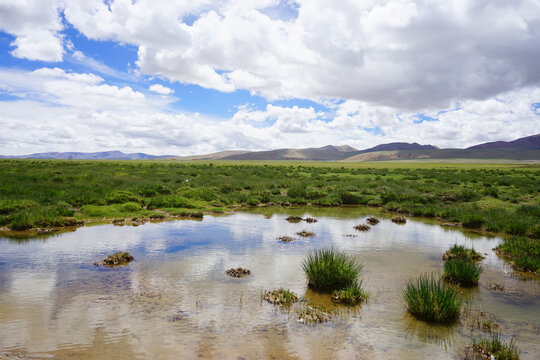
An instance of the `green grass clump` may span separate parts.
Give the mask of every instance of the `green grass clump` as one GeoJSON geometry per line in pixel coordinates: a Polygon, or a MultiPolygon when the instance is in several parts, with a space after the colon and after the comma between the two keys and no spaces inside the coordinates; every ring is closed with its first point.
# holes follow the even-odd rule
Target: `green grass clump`
{"type": "Polygon", "coordinates": [[[499,333],[495,333],[492,337],[488,338],[484,338],[478,341],[474,340],[472,347],[474,354],[482,359],[486,359],[493,358],[497,360],[519,360],[519,352],[515,344],[515,340],[513,339],[508,343],[502,341],[499,333]]]}
{"type": "Polygon", "coordinates": [[[302,264],[303,269],[308,278],[308,286],[316,291],[323,292],[332,292],[335,290],[341,290],[356,285],[362,269],[362,264],[358,262],[355,258],[344,253],[331,249],[321,249],[310,251],[302,264]]]}
{"type": "Polygon", "coordinates": [[[465,248],[464,246],[456,244],[443,254],[443,261],[458,260],[464,260],[479,261],[485,258],[483,256],[475,250],[470,248],[465,248]]]}
{"type": "Polygon", "coordinates": [[[348,305],[355,305],[367,299],[367,294],[363,291],[361,281],[360,284],[354,284],[346,288],[341,290],[337,290],[333,292],[332,300],[335,302],[348,305]]]}
{"type": "Polygon", "coordinates": [[[454,260],[446,261],[444,265],[444,269],[443,280],[465,287],[475,286],[478,285],[478,281],[482,270],[479,264],[473,261],[464,259],[454,260]]]}
{"type": "Polygon", "coordinates": [[[516,269],[524,271],[528,271],[540,274],[540,240],[516,236],[515,236],[508,239],[496,248],[497,253],[513,261],[513,264],[516,269]]]}
{"type": "Polygon", "coordinates": [[[448,322],[454,320],[458,317],[461,306],[461,301],[456,287],[446,284],[439,279],[434,273],[430,274],[424,274],[417,278],[407,281],[402,296],[403,299],[407,305],[409,311],[414,315],[429,322],[448,322]]]}

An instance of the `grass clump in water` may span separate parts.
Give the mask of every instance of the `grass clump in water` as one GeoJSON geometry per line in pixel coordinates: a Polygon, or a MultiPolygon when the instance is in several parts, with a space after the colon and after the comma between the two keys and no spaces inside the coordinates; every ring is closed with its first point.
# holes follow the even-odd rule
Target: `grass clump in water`
{"type": "Polygon", "coordinates": [[[331,249],[321,249],[310,251],[302,264],[303,269],[308,278],[308,286],[316,291],[323,292],[332,292],[335,290],[341,290],[356,285],[362,269],[362,264],[358,262],[355,258],[344,253],[331,249]]]}
{"type": "Polygon", "coordinates": [[[311,232],[303,230],[303,231],[295,233],[299,236],[304,237],[312,237],[316,235],[314,232],[311,232]]]}
{"type": "Polygon", "coordinates": [[[368,217],[366,220],[367,223],[371,225],[375,225],[379,223],[381,221],[378,218],[374,217],[368,217]]]}
{"type": "Polygon", "coordinates": [[[237,268],[233,268],[226,270],[226,274],[229,276],[237,278],[240,278],[248,276],[252,273],[251,272],[249,269],[241,268],[243,267],[239,267],[237,268]]]}
{"type": "Polygon", "coordinates": [[[474,261],[463,259],[458,259],[456,260],[446,261],[444,265],[444,269],[443,280],[465,287],[469,287],[478,285],[478,282],[482,269],[479,264],[475,263],[474,261]]]}
{"type": "Polygon", "coordinates": [[[332,300],[337,303],[348,305],[355,305],[361,302],[366,300],[368,296],[363,290],[361,284],[355,284],[341,290],[337,290],[333,292],[332,300]]]}
{"type": "Polygon", "coordinates": [[[500,333],[495,333],[489,338],[483,338],[478,341],[474,338],[472,346],[472,354],[469,354],[469,349],[467,349],[466,355],[466,359],[485,359],[508,360],[519,360],[519,351],[516,346],[514,338],[508,344],[501,339],[500,333]]]}
{"type": "Polygon", "coordinates": [[[124,265],[134,260],[134,257],[127,252],[116,252],[100,262],[95,262],[94,265],[97,266],[102,265],[111,266],[124,265]]]}
{"type": "Polygon", "coordinates": [[[443,261],[460,260],[480,261],[485,258],[474,249],[465,248],[464,246],[455,244],[455,245],[444,253],[442,257],[443,261]]]}
{"type": "Polygon", "coordinates": [[[391,221],[397,224],[405,224],[407,222],[406,217],[405,217],[401,215],[396,217],[395,217],[391,219],[391,221]]]}
{"type": "Polygon", "coordinates": [[[292,242],[294,239],[292,237],[286,236],[280,236],[282,237],[278,237],[278,240],[282,242],[292,242]]]}
{"type": "Polygon", "coordinates": [[[361,224],[359,225],[354,226],[354,229],[358,231],[369,231],[370,229],[369,225],[361,224]]]}
{"type": "Polygon", "coordinates": [[[332,315],[323,309],[309,305],[302,309],[299,313],[298,321],[307,324],[313,324],[325,322],[330,321],[332,317],[332,315]]]}
{"type": "Polygon", "coordinates": [[[426,273],[417,278],[408,281],[403,291],[402,297],[407,305],[409,311],[414,315],[429,322],[449,322],[454,320],[458,317],[461,307],[461,301],[456,287],[444,283],[434,274],[428,274],[426,273]]]}
{"type": "Polygon", "coordinates": [[[263,294],[263,299],[272,304],[282,306],[289,306],[298,301],[298,296],[294,293],[287,289],[280,288],[275,290],[269,291],[265,291],[263,294]]]}

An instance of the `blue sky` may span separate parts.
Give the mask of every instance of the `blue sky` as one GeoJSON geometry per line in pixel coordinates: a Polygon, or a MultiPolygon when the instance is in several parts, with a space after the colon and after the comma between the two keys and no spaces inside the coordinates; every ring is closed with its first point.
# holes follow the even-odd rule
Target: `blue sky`
{"type": "Polygon", "coordinates": [[[358,149],[395,141],[429,143],[442,147],[464,147],[487,141],[510,140],[540,132],[540,64],[540,11],[533,1],[524,0],[505,8],[487,1],[479,1],[474,7],[459,1],[449,1],[443,7],[418,1],[385,0],[362,3],[278,0],[175,1],[136,1],[79,2],[72,0],[33,0],[22,3],[0,2],[0,123],[5,131],[0,137],[0,153],[5,155],[45,151],[92,151],[115,150],[184,155],[235,149],[257,150],[350,144],[358,149]]]}

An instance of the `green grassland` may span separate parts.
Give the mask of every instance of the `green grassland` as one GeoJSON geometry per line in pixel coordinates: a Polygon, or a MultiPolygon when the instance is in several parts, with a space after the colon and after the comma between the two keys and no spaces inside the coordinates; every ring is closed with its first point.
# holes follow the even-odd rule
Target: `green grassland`
{"type": "Polygon", "coordinates": [[[338,206],[344,204],[360,204],[383,207],[389,210],[429,217],[439,217],[445,221],[460,222],[466,227],[523,236],[530,238],[540,238],[540,166],[532,164],[498,164],[399,162],[358,163],[292,162],[239,162],[121,161],[11,160],[0,160],[0,226],[16,230],[74,225],[82,221],[137,217],[188,216],[198,216],[205,212],[223,212],[237,207],[271,203],[282,204],[310,204],[320,206],[338,206]]]}

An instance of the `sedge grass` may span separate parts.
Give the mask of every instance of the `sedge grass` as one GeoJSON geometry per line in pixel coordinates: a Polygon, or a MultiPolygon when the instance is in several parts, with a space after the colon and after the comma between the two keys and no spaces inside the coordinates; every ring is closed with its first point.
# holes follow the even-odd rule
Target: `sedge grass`
{"type": "Polygon", "coordinates": [[[444,269],[443,280],[465,287],[469,287],[478,285],[478,282],[482,269],[479,264],[473,261],[465,259],[459,259],[455,260],[446,261],[444,265],[444,269]]]}
{"type": "Polygon", "coordinates": [[[483,359],[512,360],[519,360],[519,351],[516,346],[514,338],[508,343],[507,343],[501,339],[500,333],[494,333],[491,337],[487,338],[483,338],[479,340],[474,339],[472,347],[474,354],[483,359]]]}
{"type": "Polygon", "coordinates": [[[308,286],[314,290],[320,292],[332,292],[335,290],[341,290],[356,285],[359,279],[362,268],[362,264],[353,257],[333,249],[317,249],[319,250],[310,251],[301,265],[308,279],[308,286]]]}
{"type": "Polygon", "coordinates": [[[411,313],[419,318],[429,322],[449,322],[455,320],[459,315],[461,307],[461,300],[457,288],[451,285],[448,285],[441,281],[434,273],[428,274],[426,273],[417,278],[407,281],[402,293],[402,297],[411,313]]]}

